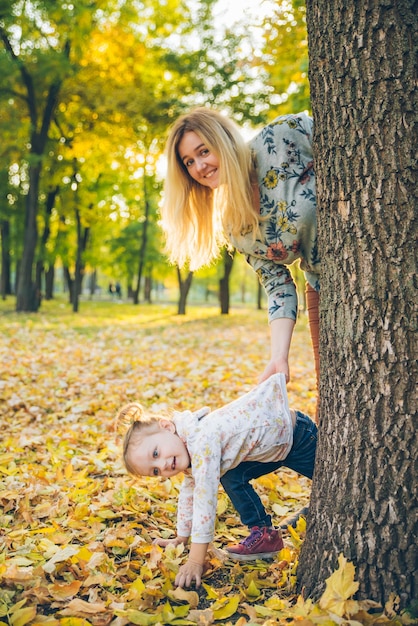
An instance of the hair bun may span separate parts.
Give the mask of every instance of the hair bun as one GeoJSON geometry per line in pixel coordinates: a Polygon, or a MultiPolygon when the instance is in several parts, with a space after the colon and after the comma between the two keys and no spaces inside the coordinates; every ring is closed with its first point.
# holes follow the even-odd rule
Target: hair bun
{"type": "Polygon", "coordinates": [[[123,437],[129,428],[133,426],[136,422],[140,422],[144,415],[144,410],[142,406],[138,403],[130,403],[125,406],[119,411],[115,421],[115,431],[116,435],[123,437]]]}

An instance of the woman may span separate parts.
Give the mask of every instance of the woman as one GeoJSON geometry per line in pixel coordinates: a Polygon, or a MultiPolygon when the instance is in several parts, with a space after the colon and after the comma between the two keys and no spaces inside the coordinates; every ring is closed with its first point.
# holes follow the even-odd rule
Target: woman
{"type": "Polygon", "coordinates": [[[191,270],[196,270],[215,259],[224,245],[233,246],[245,255],[248,262],[257,273],[268,295],[268,313],[271,331],[271,359],[260,378],[260,383],[276,372],[284,373],[289,381],[288,355],[297,313],[297,292],[288,267],[299,258],[308,283],[308,308],[318,379],[318,316],[319,260],[317,249],[315,184],[312,149],[312,120],[304,113],[278,117],[247,144],[233,121],[216,111],[202,106],[179,118],[171,128],[166,147],[168,165],[162,214],[162,225],[167,239],[167,252],[171,261],[181,266],[188,262],[191,270]]]}

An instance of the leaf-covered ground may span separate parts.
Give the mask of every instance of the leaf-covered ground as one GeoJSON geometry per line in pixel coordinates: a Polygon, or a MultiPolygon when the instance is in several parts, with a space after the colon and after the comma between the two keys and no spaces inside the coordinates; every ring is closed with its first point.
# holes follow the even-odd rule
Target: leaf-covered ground
{"type": "MultiPolygon", "coordinates": [[[[174,533],[179,480],[131,479],[124,471],[112,428],[115,414],[122,404],[136,399],[155,412],[167,409],[194,409],[207,404],[214,408],[243,394],[255,384],[269,355],[269,338],[265,312],[248,309],[234,309],[229,316],[220,316],[217,308],[191,309],[186,316],[176,316],[174,306],[134,306],[115,302],[83,303],[81,312],[75,316],[64,303],[44,303],[39,314],[14,314],[12,301],[0,304],[0,408],[2,425],[0,455],[0,623],[21,626],[28,624],[119,626],[130,623],[142,625],[163,624],[273,624],[280,623],[321,624],[342,623],[353,614],[358,623],[378,623],[367,610],[350,599],[356,590],[353,567],[342,560],[318,607],[295,596],[294,587],[298,554],[305,530],[303,519],[294,533],[285,532],[285,548],[275,561],[243,565],[228,561],[221,547],[246,535],[225,494],[220,491],[216,540],[211,550],[203,586],[198,591],[174,589],[175,572],[186,556],[186,550],[154,547],[151,540],[158,535],[169,536],[174,533]]],[[[292,343],[290,405],[313,415],[316,402],[313,363],[306,319],[300,317],[292,343]]],[[[257,487],[277,523],[309,500],[309,481],[287,470],[257,480],[257,487]]],[[[389,623],[392,609],[387,609],[379,623],[389,623]]]]}

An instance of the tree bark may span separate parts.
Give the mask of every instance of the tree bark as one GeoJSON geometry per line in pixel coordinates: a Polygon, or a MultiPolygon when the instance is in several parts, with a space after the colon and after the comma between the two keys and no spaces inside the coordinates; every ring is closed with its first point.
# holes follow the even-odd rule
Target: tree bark
{"type": "Polygon", "coordinates": [[[320,350],[321,362],[319,442],[306,539],[302,549],[298,571],[298,586],[305,596],[317,598],[324,588],[324,581],[336,567],[338,555],[342,554],[356,566],[356,578],[360,584],[358,598],[369,598],[382,604],[396,591],[403,607],[408,606],[418,593],[417,548],[417,494],[416,379],[416,285],[417,179],[416,156],[417,92],[414,80],[416,70],[418,14],[411,1],[390,2],[374,0],[348,3],[343,0],[307,0],[312,105],[314,120],[314,147],[318,197],[319,247],[321,254],[320,350]]]}

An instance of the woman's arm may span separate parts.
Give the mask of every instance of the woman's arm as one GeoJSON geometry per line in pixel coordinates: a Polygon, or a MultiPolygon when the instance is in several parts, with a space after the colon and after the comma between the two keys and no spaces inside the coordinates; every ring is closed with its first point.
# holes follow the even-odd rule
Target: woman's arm
{"type": "Polygon", "coordinates": [[[290,346],[295,323],[293,319],[285,318],[278,318],[271,321],[270,325],[271,339],[271,359],[260,378],[258,382],[262,382],[267,379],[272,375],[276,373],[285,373],[286,381],[289,382],[289,368],[288,359],[290,346]]]}

